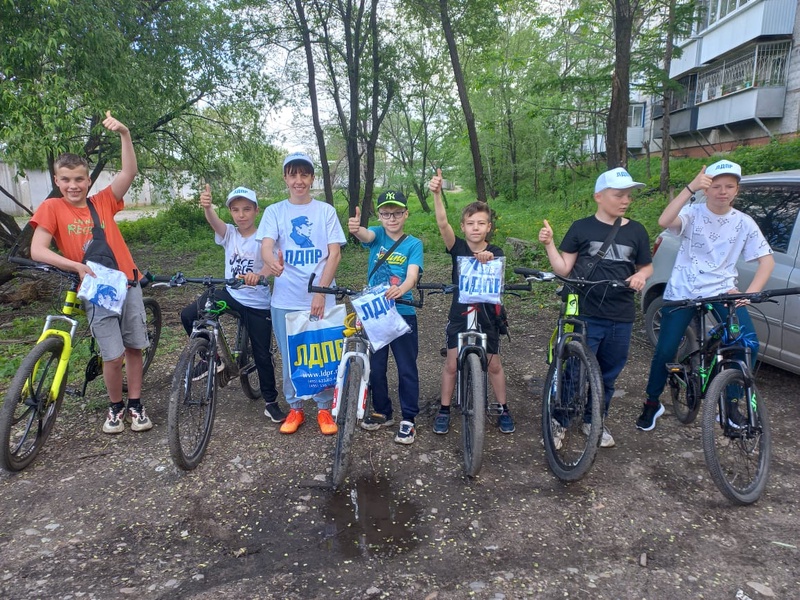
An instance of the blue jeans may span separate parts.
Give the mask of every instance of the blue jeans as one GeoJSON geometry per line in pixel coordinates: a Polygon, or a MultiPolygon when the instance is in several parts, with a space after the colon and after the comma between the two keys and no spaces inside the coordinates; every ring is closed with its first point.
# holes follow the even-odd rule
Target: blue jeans
{"type": "MultiPolygon", "coordinates": [[[[292,409],[298,410],[302,410],[304,399],[295,396],[295,389],[291,379],[288,362],[288,342],[286,330],[286,315],[297,310],[285,309],[271,307],[273,331],[277,341],[281,357],[283,382],[283,392],[287,402],[292,409]]],[[[332,403],[333,393],[333,387],[322,391],[313,397],[319,409],[330,409],[332,403]]]]}
{"type": "Polygon", "coordinates": [[[633,325],[631,322],[621,322],[596,317],[583,316],[579,318],[586,324],[586,341],[598,360],[602,376],[604,388],[604,395],[603,416],[607,415],[615,389],[615,381],[627,362],[633,325]]]}
{"type": "MultiPolygon", "coordinates": [[[[646,391],[647,401],[651,403],[659,403],[659,398],[664,389],[668,376],[666,364],[674,361],[684,333],[696,313],[691,308],[669,307],[663,307],[661,311],[661,319],[658,343],[653,356],[646,391]]],[[[754,327],[746,307],[741,307],[736,310],[742,332],[755,332],[754,327]]],[[[713,304],[714,312],[719,322],[724,322],[727,317],[728,311],[722,304],[713,304]]],[[[752,364],[755,363],[757,352],[753,350],[752,357],[752,364]]]]}
{"type": "Polygon", "coordinates": [[[398,373],[398,391],[401,410],[403,420],[407,420],[413,422],[419,411],[419,378],[417,366],[418,346],[418,338],[417,319],[416,315],[401,315],[411,329],[410,332],[394,340],[387,346],[372,354],[370,362],[370,384],[372,392],[372,403],[375,411],[384,415],[388,418],[392,416],[392,404],[389,395],[387,373],[389,351],[390,347],[394,357],[398,373]]]}

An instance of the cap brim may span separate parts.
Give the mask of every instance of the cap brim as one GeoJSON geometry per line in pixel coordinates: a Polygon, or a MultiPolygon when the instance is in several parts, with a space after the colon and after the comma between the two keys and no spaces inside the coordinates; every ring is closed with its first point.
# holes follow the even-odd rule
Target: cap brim
{"type": "Polygon", "coordinates": [[[399,206],[403,208],[407,208],[407,205],[394,201],[386,201],[376,206],[378,208],[389,205],[398,206],[399,206]]]}

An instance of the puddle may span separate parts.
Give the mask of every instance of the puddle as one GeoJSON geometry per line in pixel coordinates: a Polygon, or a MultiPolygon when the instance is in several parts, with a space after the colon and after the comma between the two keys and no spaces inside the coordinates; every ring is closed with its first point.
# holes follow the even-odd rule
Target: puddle
{"type": "Polygon", "coordinates": [[[386,558],[395,556],[414,548],[418,543],[411,526],[418,520],[419,510],[412,502],[396,499],[387,479],[362,478],[330,496],[322,511],[326,522],[323,545],[343,558],[386,558]]]}

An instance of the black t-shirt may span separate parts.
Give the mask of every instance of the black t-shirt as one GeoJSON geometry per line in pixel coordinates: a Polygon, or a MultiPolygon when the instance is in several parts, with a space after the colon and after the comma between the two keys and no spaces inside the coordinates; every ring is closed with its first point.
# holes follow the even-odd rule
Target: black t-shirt
{"type": "MultiPolygon", "coordinates": [[[[649,238],[645,229],[640,223],[632,220],[620,227],[604,258],[598,263],[591,277],[591,281],[610,280],[625,280],[636,272],[636,265],[643,266],[652,263],[649,242],[649,238]]],[[[571,225],[560,246],[562,252],[578,254],[572,277],[588,277],[587,263],[591,262],[602,246],[613,226],[599,221],[594,215],[577,221],[571,225]]],[[[633,322],[635,318],[635,294],[629,290],[602,285],[584,289],[580,296],[579,307],[580,315],[589,316],[624,322],[633,322]]]]}
{"type": "MultiPolygon", "coordinates": [[[[452,263],[452,271],[451,278],[452,282],[456,287],[453,293],[451,306],[448,319],[452,322],[466,320],[465,314],[468,309],[468,305],[459,302],[458,281],[458,257],[464,256],[469,257],[473,257],[474,253],[469,247],[465,239],[456,236],[454,245],[447,251],[451,255],[452,263]]],[[[496,306],[492,304],[485,304],[481,306],[485,309],[478,312],[479,318],[479,322],[483,325],[485,315],[495,315],[496,306]]],[[[504,256],[503,250],[495,245],[488,244],[485,250],[492,252],[495,258],[504,256]]]]}

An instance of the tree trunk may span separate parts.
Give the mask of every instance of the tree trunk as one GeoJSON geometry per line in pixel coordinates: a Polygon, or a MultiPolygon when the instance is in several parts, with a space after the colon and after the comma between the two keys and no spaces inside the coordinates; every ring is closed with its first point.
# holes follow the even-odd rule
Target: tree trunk
{"type": "Polygon", "coordinates": [[[478,200],[486,202],[487,198],[485,186],[485,179],[474,116],[469,100],[463,73],[460,63],[456,41],[449,17],[447,0],[439,0],[441,18],[443,30],[447,43],[460,100],[465,119],[473,162],[473,168],[475,173],[476,195],[478,200]]]}
{"type": "Polygon", "coordinates": [[[631,45],[633,18],[633,10],[630,0],[614,0],[615,69],[612,78],[612,90],[611,103],[607,119],[606,134],[606,154],[608,169],[627,166],[627,129],[629,105],[631,45]]]}
{"type": "MultiPolygon", "coordinates": [[[[660,183],[659,188],[662,193],[666,193],[669,186],[669,177],[670,173],[669,162],[671,152],[670,121],[670,108],[673,95],[673,91],[666,87],[670,82],[665,80],[665,92],[663,96],[662,139],[660,171],[660,183]]],[[[669,77],[674,46],[675,6],[675,0],[670,0],[668,11],[667,36],[665,48],[664,63],[664,69],[667,77],[669,77]]]]}

